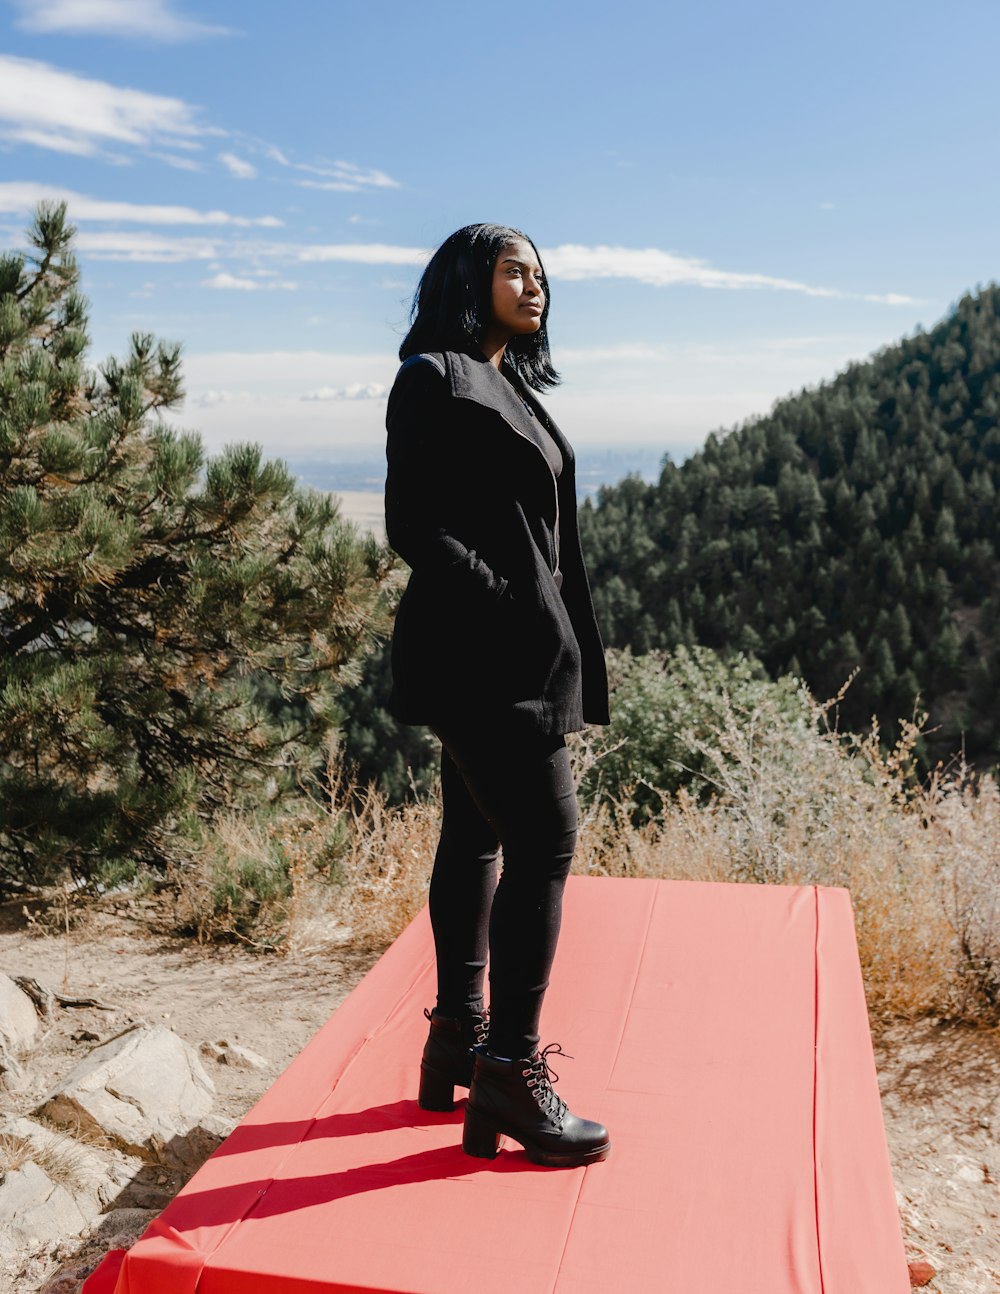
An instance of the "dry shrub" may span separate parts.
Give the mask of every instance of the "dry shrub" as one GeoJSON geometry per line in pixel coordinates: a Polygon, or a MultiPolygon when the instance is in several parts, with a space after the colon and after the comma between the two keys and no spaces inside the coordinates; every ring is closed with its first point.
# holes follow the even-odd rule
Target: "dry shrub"
{"type": "Polygon", "coordinates": [[[181,933],[193,934],[199,942],[228,938],[265,951],[283,943],[292,900],[292,885],[289,868],[273,835],[273,823],[235,810],[219,815],[209,829],[198,825],[186,842],[182,858],[170,865],[169,876],[174,885],[174,924],[181,933]]]}
{"type": "MultiPolygon", "coordinates": [[[[963,763],[920,784],[913,768],[923,720],[904,723],[896,746],[886,754],[876,725],[862,738],[844,737],[827,724],[832,706],[811,701],[804,721],[780,718],[766,705],[743,711],[724,697],[719,726],[711,742],[690,735],[714,794],[705,802],[686,789],[660,797],[660,811],[638,829],[630,824],[631,788],[584,811],[575,872],[765,883],[845,886],[852,895],[860,959],[871,1008],[908,1016],[931,1011],[984,1022],[1000,1019],[1000,795],[992,778],[975,776],[963,763]]],[[[574,743],[581,771],[601,758],[600,742],[585,738],[574,743]]]]}
{"type": "Polygon", "coordinates": [[[328,799],[324,802],[304,796],[266,815],[235,811],[220,816],[210,829],[192,831],[181,858],[172,865],[175,927],[204,940],[232,939],[257,949],[299,953],[339,945],[375,947],[390,943],[426,901],[439,824],[439,803],[430,800],[390,807],[374,785],[359,786],[350,781],[337,753],[332,751],[327,768],[328,799]]]}

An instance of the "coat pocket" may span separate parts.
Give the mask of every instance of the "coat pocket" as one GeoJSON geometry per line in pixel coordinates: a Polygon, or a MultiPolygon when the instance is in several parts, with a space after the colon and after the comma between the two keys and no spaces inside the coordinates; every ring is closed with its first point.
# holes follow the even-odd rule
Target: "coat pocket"
{"type": "MultiPolygon", "coordinates": [[[[513,597],[505,608],[509,614],[503,632],[508,661],[503,673],[507,686],[507,699],[513,702],[538,701],[551,694],[553,681],[566,672],[578,672],[580,667],[580,652],[568,618],[560,602],[554,604],[535,580],[529,589],[513,589],[513,597]]],[[[559,598],[553,582],[552,589],[559,598]]]]}

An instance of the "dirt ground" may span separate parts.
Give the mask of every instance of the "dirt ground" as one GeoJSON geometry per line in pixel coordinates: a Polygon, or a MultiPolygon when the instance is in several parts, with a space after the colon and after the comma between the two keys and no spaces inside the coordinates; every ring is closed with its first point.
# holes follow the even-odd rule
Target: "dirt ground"
{"type": "MultiPolygon", "coordinates": [[[[238,947],[212,948],[149,933],[147,913],[140,904],[93,916],[67,935],[26,926],[18,903],[0,907],[0,968],[10,975],[31,975],[60,993],[97,998],[113,1008],[62,1008],[30,1059],[31,1089],[20,1094],[0,1094],[0,1108],[22,1114],[92,1046],[137,1020],[166,1024],[195,1046],[224,1039],[256,1050],[270,1062],[266,1071],[246,1071],[206,1062],[217,1088],[216,1114],[232,1127],[319,1028],[374,961],[376,954],[340,952],[289,959],[257,956],[238,947]]],[[[887,1136],[908,1261],[927,1261],[937,1274],[924,1288],[932,1294],[985,1294],[1000,1287],[1000,1030],[980,1030],[939,1020],[873,1022],[872,1029],[887,1136]]],[[[21,1294],[76,1294],[84,1277],[109,1247],[127,1247],[180,1184],[162,1175],[141,1208],[114,1215],[114,1225],[83,1241],[77,1239],[16,1257],[5,1279],[0,1271],[0,1291],[21,1294]]]]}

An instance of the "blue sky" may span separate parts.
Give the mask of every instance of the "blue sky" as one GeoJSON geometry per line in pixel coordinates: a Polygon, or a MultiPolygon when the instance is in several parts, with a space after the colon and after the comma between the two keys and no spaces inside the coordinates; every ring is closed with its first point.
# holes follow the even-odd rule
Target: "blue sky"
{"type": "Polygon", "coordinates": [[[521,7],[369,0],[229,4],[192,0],[0,0],[0,234],[14,248],[38,197],[66,195],[79,231],[85,290],[92,303],[93,360],[121,350],[133,328],[184,342],[189,396],[180,420],[215,449],[227,440],[258,439],[270,454],[327,453],[362,443],[381,453],[384,398],[423,257],[458,225],[486,218],[522,226],[540,246],[552,281],[551,343],[565,383],[546,403],[576,445],[651,443],[682,458],[711,430],[729,426],[939,317],[965,292],[998,276],[1000,7],[990,0],[799,3],[599,3],[543,0],[521,7]]]}

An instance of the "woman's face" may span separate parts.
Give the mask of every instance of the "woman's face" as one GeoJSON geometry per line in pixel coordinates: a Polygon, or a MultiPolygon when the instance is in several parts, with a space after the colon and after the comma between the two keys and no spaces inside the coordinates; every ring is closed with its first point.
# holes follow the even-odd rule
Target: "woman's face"
{"type": "Polygon", "coordinates": [[[527,241],[519,240],[501,249],[494,266],[492,284],[492,310],[491,331],[503,332],[510,336],[533,333],[539,330],[546,301],[545,287],[540,264],[532,246],[527,241]]]}

